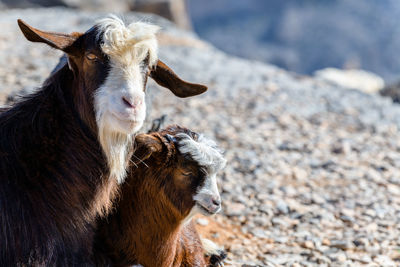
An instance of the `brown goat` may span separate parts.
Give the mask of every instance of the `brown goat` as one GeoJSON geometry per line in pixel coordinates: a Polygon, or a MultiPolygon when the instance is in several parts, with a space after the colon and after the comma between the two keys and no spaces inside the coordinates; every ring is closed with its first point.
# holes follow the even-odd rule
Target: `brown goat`
{"type": "Polygon", "coordinates": [[[208,249],[204,247],[191,219],[193,215],[199,212],[207,216],[217,213],[220,209],[221,202],[216,183],[216,174],[225,164],[225,160],[220,153],[214,142],[189,130],[174,125],[160,132],[136,136],[137,149],[132,159],[136,165],[131,167],[125,183],[121,189],[120,199],[115,212],[99,223],[95,246],[97,250],[96,255],[105,255],[110,259],[114,266],[128,266],[134,264],[140,264],[146,267],[193,266],[217,266],[227,256],[223,250],[218,251],[214,244],[211,257],[205,258],[205,253],[210,252],[211,241],[207,240],[208,249]]]}
{"type": "Polygon", "coordinates": [[[143,96],[148,75],[180,97],[186,97],[206,91],[206,87],[181,81],[165,64],[157,60],[156,53],[155,26],[137,22],[127,26],[114,17],[101,21],[85,33],[64,34],[40,31],[19,20],[18,24],[27,39],[34,42],[41,42],[66,53],[68,62],[58,68],[35,93],[26,97],[12,107],[0,112],[0,266],[92,266],[93,224],[97,216],[107,211],[120,183],[124,180],[126,167],[132,152],[132,135],[142,126],[145,106],[143,96]]]}

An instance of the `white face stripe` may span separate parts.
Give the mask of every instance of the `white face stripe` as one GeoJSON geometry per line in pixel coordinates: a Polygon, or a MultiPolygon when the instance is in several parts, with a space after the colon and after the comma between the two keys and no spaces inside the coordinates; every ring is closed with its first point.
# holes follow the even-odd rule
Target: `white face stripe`
{"type": "Polygon", "coordinates": [[[193,198],[193,200],[200,202],[203,200],[203,197],[215,196],[219,196],[219,192],[217,184],[216,175],[216,173],[215,173],[211,175],[207,175],[206,179],[204,184],[193,198]]]}
{"type": "Polygon", "coordinates": [[[201,166],[205,168],[210,175],[214,174],[226,166],[226,161],[223,156],[221,152],[214,141],[203,136],[204,135],[199,135],[198,140],[196,141],[186,134],[182,133],[175,135],[180,138],[178,147],[179,151],[183,154],[189,154],[192,158],[195,161],[201,166]]]}
{"type": "Polygon", "coordinates": [[[107,158],[110,171],[110,177],[116,179],[120,184],[124,181],[129,152],[132,148],[132,135],[142,127],[146,112],[146,107],[144,97],[144,78],[146,74],[142,67],[144,59],[148,56],[150,68],[158,61],[157,53],[158,47],[155,35],[160,27],[140,22],[137,22],[126,25],[122,20],[115,16],[111,16],[97,22],[96,26],[99,32],[98,39],[102,41],[101,46],[102,51],[107,55],[109,59],[110,69],[104,83],[100,87],[94,95],[94,99],[96,118],[99,134],[99,140],[107,158]],[[126,107],[122,99],[126,99],[136,107],[134,109],[126,107]]]}
{"type": "MultiPolygon", "coordinates": [[[[193,200],[204,207],[211,205],[212,199],[220,199],[217,183],[217,172],[221,170],[226,165],[226,161],[214,141],[206,138],[202,135],[199,136],[197,141],[194,140],[189,136],[183,133],[175,135],[180,138],[178,142],[178,149],[183,154],[189,154],[192,159],[198,163],[206,172],[206,177],[203,186],[198,189],[197,193],[193,196],[193,200]]],[[[195,205],[190,214],[201,212],[195,205]]]]}

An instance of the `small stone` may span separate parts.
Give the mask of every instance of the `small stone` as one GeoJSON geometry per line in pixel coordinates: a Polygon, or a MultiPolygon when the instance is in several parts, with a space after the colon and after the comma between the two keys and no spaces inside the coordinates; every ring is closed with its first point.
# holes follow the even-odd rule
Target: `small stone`
{"type": "Polygon", "coordinates": [[[358,247],[362,246],[366,246],[368,244],[368,240],[365,238],[360,238],[355,240],[354,239],[353,244],[358,247]]]}
{"type": "Polygon", "coordinates": [[[398,185],[392,184],[388,184],[387,187],[388,192],[393,195],[399,196],[400,194],[400,186],[398,185]]]}
{"type": "Polygon", "coordinates": [[[349,154],[351,151],[351,146],[349,142],[338,142],[333,145],[331,149],[332,153],[339,154],[349,154]]]}
{"type": "Polygon", "coordinates": [[[288,242],[288,238],[284,236],[275,236],[277,237],[273,237],[273,239],[275,243],[279,243],[283,244],[287,242],[288,242]]]}
{"type": "Polygon", "coordinates": [[[206,226],[210,223],[209,222],[206,218],[199,218],[196,220],[197,224],[198,224],[202,226],[206,226]]]}
{"type": "Polygon", "coordinates": [[[219,238],[220,234],[217,232],[213,233],[210,235],[215,239],[219,238]]]}
{"type": "Polygon", "coordinates": [[[273,211],[271,207],[269,205],[263,204],[258,207],[259,211],[268,215],[273,215],[273,211]]]}
{"type": "Polygon", "coordinates": [[[370,256],[368,255],[358,255],[355,253],[350,253],[352,254],[348,254],[348,258],[352,260],[360,262],[364,264],[368,264],[368,263],[372,262],[372,260],[370,256]]]}
{"type": "Polygon", "coordinates": [[[322,245],[329,246],[330,246],[331,243],[329,239],[325,238],[322,240],[322,245]]]}
{"type": "Polygon", "coordinates": [[[283,201],[278,201],[277,205],[276,206],[277,209],[280,214],[288,214],[289,212],[289,208],[287,204],[283,201]]]}
{"type": "Polygon", "coordinates": [[[396,264],[392,261],[394,260],[390,259],[387,255],[378,255],[374,258],[374,262],[375,262],[380,266],[396,266],[396,264]]]}
{"type": "Polygon", "coordinates": [[[339,212],[342,214],[342,215],[350,217],[354,217],[355,213],[354,209],[344,208],[339,212]]]}
{"type": "Polygon", "coordinates": [[[364,213],[364,214],[369,216],[373,218],[376,216],[376,212],[372,209],[367,209],[364,213]]]}
{"type": "Polygon", "coordinates": [[[320,205],[325,203],[325,199],[319,195],[317,194],[312,194],[312,199],[313,203],[320,204],[320,205]]]}
{"type": "Polygon", "coordinates": [[[345,254],[343,253],[338,253],[336,257],[336,259],[338,262],[342,262],[346,261],[347,258],[345,254]]]}
{"type": "Polygon", "coordinates": [[[318,264],[322,264],[326,265],[329,264],[327,265],[331,264],[331,261],[329,257],[322,255],[316,255],[316,259],[315,260],[318,264]]]}
{"type": "Polygon", "coordinates": [[[352,247],[351,243],[345,240],[332,240],[330,246],[336,248],[343,250],[346,250],[351,248],[352,247]]]}
{"type": "Polygon", "coordinates": [[[341,217],[340,215],[340,219],[344,222],[348,223],[352,223],[354,222],[354,218],[351,217],[346,215],[342,215],[341,217]]]}
{"type": "Polygon", "coordinates": [[[259,216],[255,216],[253,219],[254,224],[259,226],[266,227],[270,226],[271,224],[270,220],[265,215],[261,215],[259,216]]]}
{"type": "Polygon", "coordinates": [[[308,175],[306,171],[303,169],[296,167],[294,167],[293,170],[293,174],[294,178],[301,181],[301,180],[305,180],[306,179],[308,175]]]}
{"type": "Polygon", "coordinates": [[[240,203],[227,203],[226,206],[225,210],[224,208],[224,213],[229,216],[238,216],[243,215],[244,211],[246,210],[246,206],[244,204],[240,203]]]}
{"type": "Polygon", "coordinates": [[[264,193],[259,193],[261,194],[257,194],[256,197],[258,200],[263,201],[267,200],[269,197],[269,195],[264,193]]]}
{"type": "Polygon", "coordinates": [[[286,228],[290,225],[289,224],[286,220],[279,218],[273,218],[272,220],[272,224],[275,226],[281,226],[282,228],[286,228]]]}
{"type": "Polygon", "coordinates": [[[268,238],[268,235],[267,235],[265,230],[261,228],[255,228],[257,229],[253,229],[251,232],[253,235],[259,238],[268,238]]]}
{"type": "Polygon", "coordinates": [[[359,258],[359,261],[365,264],[367,264],[371,262],[372,260],[370,256],[368,255],[363,255],[363,256],[359,258]]]}
{"type": "Polygon", "coordinates": [[[314,247],[315,247],[313,242],[311,240],[307,240],[300,245],[303,247],[309,249],[314,249],[314,247]]]}

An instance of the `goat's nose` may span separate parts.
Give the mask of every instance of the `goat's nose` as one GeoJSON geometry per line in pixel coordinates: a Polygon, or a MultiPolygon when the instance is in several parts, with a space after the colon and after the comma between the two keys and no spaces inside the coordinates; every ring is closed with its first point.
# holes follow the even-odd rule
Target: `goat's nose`
{"type": "Polygon", "coordinates": [[[135,100],[132,98],[128,98],[130,97],[123,96],[122,98],[122,102],[128,107],[133,109],[140,105],[141,104],[141,100],[135,100]]]}
{"type": "Polygon", "coordinates": [[[212,199],[212,203],[216,206],[220,206],[221,205],[221,201],[220,197],[213,197],[212,199]]]}

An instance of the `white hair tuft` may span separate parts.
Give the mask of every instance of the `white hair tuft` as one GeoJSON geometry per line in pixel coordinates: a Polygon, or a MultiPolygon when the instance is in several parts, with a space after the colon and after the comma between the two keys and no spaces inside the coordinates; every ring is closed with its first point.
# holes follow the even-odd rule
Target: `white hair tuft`
{"type": "Polygon", "coordinates": [[[151,67],[157,62],[158,56],[158,46],[156,37],[156,33],[159,31],[160,27],[148,23],[140,22],[134,22],[128,25],[127,25],[118,17],[113,14],[108,17],[97,21],[97,26],[100,30],[99,34],[102,34],[102,38],[103,42],[102,47],[103,52],[111,57],[125,58],[139,62],[149,55],[149,63],[151,67]],[[127,56],[128,53],[132,56],[127,56]]]}
{"type": "Polygon", "coordinates": [[[180,133],[176,135],[179,139],[178,144],[179,144],[178,148],[180,152],[184,154],[188,154],[201,166],[205,167],[212,172],[216,172],[221,169],[226,165],[226,161],[222,154],[221,150],[217,147],[216,143],[212,140],[207,138],[200,134],[197,141],[193,140],[190,136],[184,133],[180,133]]]}

